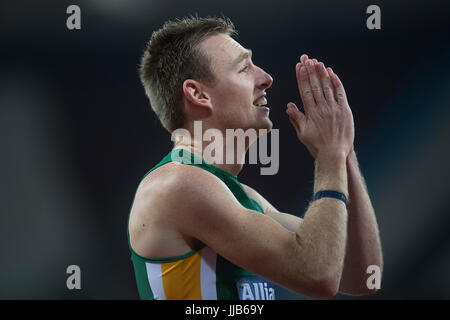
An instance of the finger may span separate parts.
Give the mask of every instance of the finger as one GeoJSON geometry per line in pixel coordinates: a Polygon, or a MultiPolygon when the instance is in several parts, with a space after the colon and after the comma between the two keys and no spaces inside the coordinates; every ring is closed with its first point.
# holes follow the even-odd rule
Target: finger
{"type": "Polygon", "coordinates": [[[291,123],[295,128],[297,131],[299,128],[299,126],[297,122],[295,121],[294,110],[295,107],[294,106],[295,104],[291,102],[290,101],[287,105],[286,113],[288,116],[291,123]]]}
{"type": "Polygon", "coordinates": [[[298,83],[298,87],[301,97],[303,105],[305,109],[305,114],[309,114],[315,106],[315,102],[310,84],[309,79],[307,68],[302,64],[298,63],[296,67],[296,71],[298,83]]]}
{"type": "Polygon", "coordinates": [[[316,68],[318,68],[318,72],[320,76],[323,90],[323,93],[327,102],[332,103],[336,103],[336,101],[334,95],[334,87],[332,83],[331,82],[331,78],[324,65],[321,61],[316,68]]]}
{"type": "MultiPolygon", "coordinates": [[[[297,82],[299,90],[300,92],[300,69],[304,67],[303,63],[301,62],[296,64],[296,72],[297,82]]],[[[305,101],[303,99],[302,95],[300,94],[303,106],[304,104],[305,106],[305,101]]]]}
{"type": "Polygon", "coordinates": [[[291,123],[297,131],[297,132],[301,132],[301,124],[306,118],[304,114],[300,111],[299,111],[297,107],[294,103],[290,102],[287,104],[287,108],[286,112],[288,115],[291,123]]]}
{"type": "Polygon", "coordinates": [[[308,56],[305,54],[303,54],[300,58],[301,63],[304,65],[306,64],[304,63],[308,60],[308,56]]]}
{"type": "Polygon", "coordinates": [[[300,96],[302,101],[303,106],[305,106],[306,103],[300,90],[300,79],[299,70],[304,67],[303,63],[298,63],[296,67],[296,71],[298,82],[298,87],[300,92],[300,96]]]}
{"type": "Polygon", "coordinates": [[[287,109],[288,115],[292,117],[300,123],[306,119],[306,117],[298,108],[293,102],[289,102],[287,105],[287,109]]]}
{"type": "Polygon", "coordinates": [[[297,122],[290,116],[288,117],[291,124],[294,128],[296,132],[299,136],[301,135],[301,131],[299,126],[297,122]]]}
{"type": "Polygon", "coordinates": [[[308,73],[310,85],[312,92],[314,98],[317,103],[321,103],[322,105],[325,101],[325,98],[323,94],[322,87],[319,76],[317,72],[313,61],[309,59],[306,63],[306,65],[308,73]]]}
{"type": "Polygon", "coordinates": [[[330,67],[328,71],[329,72],[331,81],[334,87],[335,95],[335,97],[337,101],[340,105],[346,105],[347,103],[347,99],[346,95],[345,90],[342,83],[339,78],[330,67]]]}

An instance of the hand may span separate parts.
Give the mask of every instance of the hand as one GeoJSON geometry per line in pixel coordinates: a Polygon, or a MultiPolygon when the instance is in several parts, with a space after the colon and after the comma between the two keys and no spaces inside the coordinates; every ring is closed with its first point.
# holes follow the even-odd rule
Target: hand
{"type": "Polygon", "coordinates": [[[325,68],[324,64],[314,59],[310,59],[305,54],[301,56],[301,62],[297,63],[296,68],[296,74],[299,89],[305,112],[304,115],[293,102],[288,102],[286,111],[299,139],[307,148],[315,159],[319,153],[344,153],[346,157],[353,149],[354,137],[354,129],[353,116],[349,106],[344,88],[340,80],[330,67],[325,68]]]}

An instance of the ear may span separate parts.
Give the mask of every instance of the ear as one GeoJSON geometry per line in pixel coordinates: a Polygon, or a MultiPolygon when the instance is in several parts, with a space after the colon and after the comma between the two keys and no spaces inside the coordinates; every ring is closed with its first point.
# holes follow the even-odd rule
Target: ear
{"type": "Polygon", "coordinates": [[[195,109],[190,111],[192,111],[196,113],[199,112],[202,114],[206,113],[209,114],[212,110],[212,103],[209,94],[205,91],[203,86],[197,81],[190,79],[186,79],[183,84],[183,92],[185,97],[195,109]]]}

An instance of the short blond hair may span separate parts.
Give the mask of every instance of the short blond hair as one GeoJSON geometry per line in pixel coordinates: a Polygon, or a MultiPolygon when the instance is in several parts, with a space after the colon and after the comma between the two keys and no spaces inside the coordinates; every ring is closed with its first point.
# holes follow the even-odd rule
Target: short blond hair
{"type": "Polygon", "coordinates": [[[211,66],[211,58],[198,47],[199,42],[208,36],[220,33],[231,35],[236,34],[233,23],[227,18],[210,17],[200,18],[196,16],[191,16],[178,20],[165,22],[162,28],[153,33],[142,57],[139,72],[140,78],[153,110],[164,127],[170,132],[183,126],[186,118],[183,108],[183,83],[187,78],[210,84],[214,83],[215,78],[211,66]]]}

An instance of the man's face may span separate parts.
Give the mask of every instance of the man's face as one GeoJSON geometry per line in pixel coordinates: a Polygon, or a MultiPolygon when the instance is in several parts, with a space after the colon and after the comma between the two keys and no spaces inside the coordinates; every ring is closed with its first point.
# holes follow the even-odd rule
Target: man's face
{"type": "Polygon", "coordinates": [[[270,75],[265,72],[260,68],[254,65],[251,59],[251,51],[242,47],[241,45],[229,36],[224,34],[218,34],[207,38],[200,45],[204,51],[211,57],[212,65],[212,70],[216,80],[213,88],[207,88],[211,98],[213,107],[213,116],[218,129],[235,129],[240,128],[244,130],[252,128],[257,130],[262,129],[270,130],[273,124],[269,118],[269,108],[256,105],[261,104],[266,104],[265,90],[269,88],[273,81],[270,75]]]}

